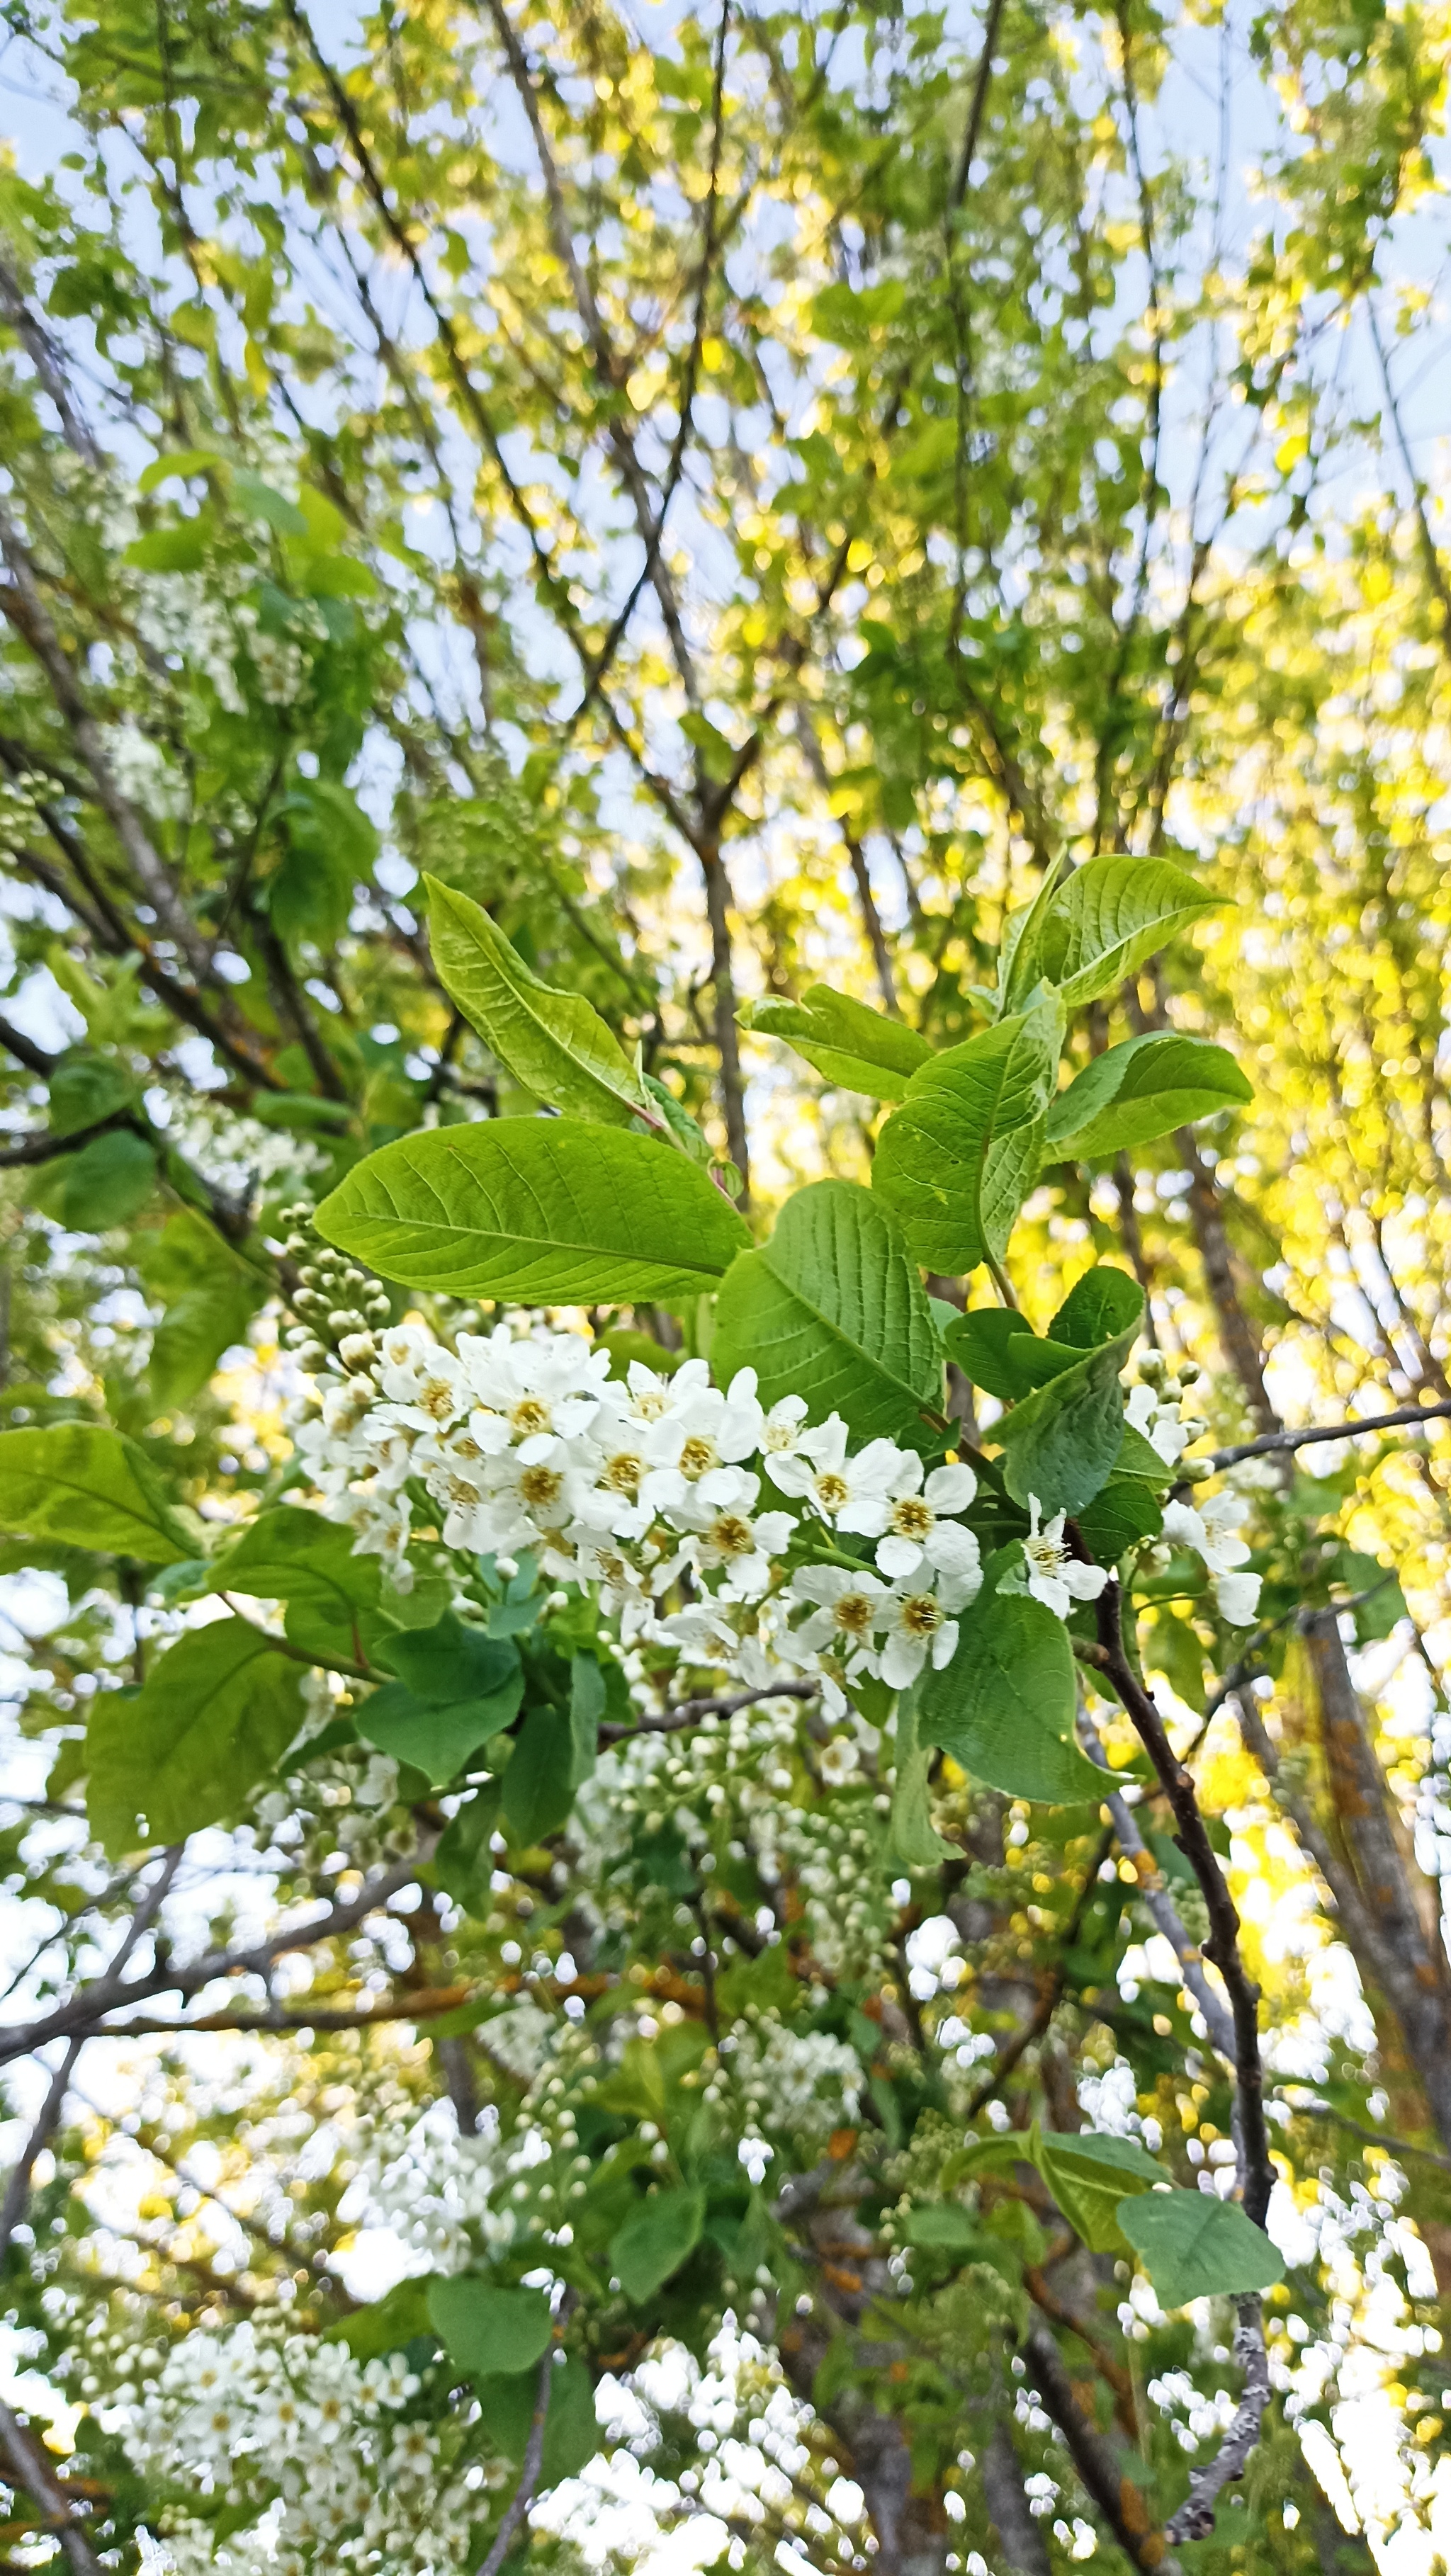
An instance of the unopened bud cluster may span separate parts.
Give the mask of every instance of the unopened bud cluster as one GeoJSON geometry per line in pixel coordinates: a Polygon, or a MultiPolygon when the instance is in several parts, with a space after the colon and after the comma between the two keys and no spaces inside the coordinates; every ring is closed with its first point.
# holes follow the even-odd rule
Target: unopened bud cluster
{"type": "Polygon", "coordinates": [[[313,1372],[325,1366],[333,1355],[347,1373],[367,1368],[376,1355],[375,1330],[388,1323],[392,1301],[382,1283],[343,1254],[322,1243],[310,1227],[311,1209],[301,1202],[281,1212],[281,1223],[290,1229],[282,1245],[286,1258],[296,1266],[297,1282],[290,1302],[299,1321],[285,1332],[284,1343],[304,1371],[313,1372]]]}

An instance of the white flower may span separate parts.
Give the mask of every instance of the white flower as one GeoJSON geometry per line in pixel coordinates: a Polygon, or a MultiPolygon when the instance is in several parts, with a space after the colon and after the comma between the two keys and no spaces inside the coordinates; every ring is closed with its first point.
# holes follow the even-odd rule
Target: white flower
{"type": "Polygon", "coordinates": [[[383,1335],[379,1373],[382,1392],[396,1410],[394,1418],[422,1431],[448,1424],[468,1409],[468,1395],[458,1361],[436,1340],[416,1327],[402,1326],[383,1335]]]}
{"type": "Polygon", "coordinates": [[[1219,1610],[1228,1624],[1238,1626],[1250,1626],[1256,1618],[1262,1579],[1258,1573],[1230,1572],[1215,1577],[1215,1589],[1219,1610]]]}
{"type": "Polygon", "coordinates": [[[856,1774],[859,1768],[859,1750],[849,1736],[840,1734],[832,1737],[820,1753],[819,1762],[821,1776],[828,1786],[839,1787],[856,1774]]]}
{"type": "Polygon", "coordinates": [[[967,1509],[977,1491],[973,1470],[962,1464],[940,1466],[923,1482],[923,1463],[916,1454],[904,1454],[887,1492],[888,1526],[875,1551],[877,1567],[894,1582],[916,1575],[923,1562],[935,1569],[965,1574],[978,1572],[980,1560],[976,1537],[959,1523],[941,1517],[967,1509]]]}
{"type": "Polygon", "coordinates": [[[932,1590],[895,1587],[884,1605],[887,1625],[886,1643],[876,1663],[881,1679],[892,1690],[903,1690],[916,1680],[929,1656],[934,1669],[941,1670],[955,1654],[959,1636],[959,1622],[948,1615],[943,1600],[932,1590]]]}
{"type": "Polygon", "coordinates": [[[478,1543],[494,1552],[529,1545],[539,1531],[555,1531],[577,1516],[589,1489],[570,1448],[562,1440],[542,1436],[487,1462],[486,1536],[478,1543]]]}
{"type": "Polygon", "coordinates": [[[1060,1511],[1045,1527],[1040,1527],[1041,1506],[1036,1495],[1029,1495],[1030,1533],[1022,1540],[1027,1592],[1062,1621],[1068,1619],[1073,1603],[1097,1600],[1108,1579],[1107,1569],[1084,1564],[1074,1559],[1062,1543],[1066,1514],[1060,1511]]]}
{"type": "Polygon", "coordinates": [[[794,1451],[764,1457],[764,1465],[781,1492],[808,1500],[823,1518],[845,1530],[874,1537],[882,1535],[888,1526],[890,1489],[903,1464],[905,1454],[884,1438],[874,1441],[852,1458],[847,1455],[848,1430],[844,1420],[834,1414],[827,1422],[802,1434],[794,1451]]]}
{"type": "MultiPolygon", "coordinates": [[[[725,1501],[725,1489],[717,1481],[722,1470],[738,1465],[757,1450],[764,1416],[756,1396],[756,1372],[741,1370],[726,1393],[691,1379],[677,1401],[675,1381],[669,1410],[643,1431],[643,1448],[648,1470],[640,1486],[640,1499],[655,1509],[678,1510],[688,1502],[691,1487],[705,1482],[715,1503],[725,1501]]],[[[688,1363],[678,1376],[685,1379],[688,1370],[704,1363],[688,1363]]]]}
{"type": "Polygon", "coordinates": [[[763,1456],[782,1455],[795,1451],[799,1445],[808,1410],[805,1398],[793,1395],[780,1399],[766,1415],[762,1427],[759,1446],[763,1456]]]}
{"type": "Polygon", "coordinates": [[[562,1332],[543,1338],[516,1339],[506,1326],[487,1336],[460,1335],[459,1356],[466,1381],[481,1410],[475,1433],[487,1447],[515,1441],[526,1446],[542,1438],[577,1439],[591,1428],[605,1394],[610,1354],[592,1347],[581,1334],[562,1332]]]}
{"type": "Polygon", "coordinates": [[[848,1670],[862,1668],[861,1659],[870,1653],[874,1632],[888,1597],[886,1587],[867,1571],[828,1566],[807,1566],[794,1573],[790,1587],[791,1598],[816,1605],[803,1624],[792,1632],[792,1643],[815,1652],[827,1647],[855,1659],[848,1670]]]}
{"type": "Polygon", "coordinates": [[[1151,1384],[1139,1383],[1130,1390],[1125,1409],[1128,1423],[1146,1439],[1165,1463],[1171,1466],[1176,1464],[1189,1444],[1190,1434],[1182,1425],[1178,1402],[1164,1402],[1151,1384]]]}
{"type": "Polygon", "coordinates": [[[1250,1625],[1257,1610],[1262,1577],[1235,1570],[1244,1566],[1252,1551],[1235,1533],[1247,1507],[1243,1498],[1226,1488],[1199,1508],[1172,1499],[1163,1509],[1164,1537],[1195,1549],[1215,1581],[1216,1596],[1222,1616],[1232,1625],[1250,1625]]]}

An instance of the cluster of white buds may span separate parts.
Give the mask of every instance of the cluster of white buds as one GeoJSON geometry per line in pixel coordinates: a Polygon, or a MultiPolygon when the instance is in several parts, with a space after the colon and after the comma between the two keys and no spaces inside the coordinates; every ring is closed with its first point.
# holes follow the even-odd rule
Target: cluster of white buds
{"type": "Polygon", "coordinates": [[[284,1257],[297,1268],[290,1302],[299,1321],[284,1334],[284,1343],[304,1371],[311,1373],[326,1367],[334,1355],[345,1371],[366,1367],[376,1354],[375,1332],[389,1321],[392,1300],[380,1280],[331,1247],[322,1244],[309,1228],[310,1210],[305,1203],[282,1210],[278,1221],[289,1229],[282,1246],[284,1257]]]}

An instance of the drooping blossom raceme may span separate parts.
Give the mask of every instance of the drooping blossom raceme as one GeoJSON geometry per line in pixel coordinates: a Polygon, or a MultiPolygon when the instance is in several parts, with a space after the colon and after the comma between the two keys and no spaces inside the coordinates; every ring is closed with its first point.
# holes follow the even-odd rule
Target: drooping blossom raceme
{"type": "Polygon", "coordinates": [[[412,1319],[378,1335],[353,1335],[339,1355],[347,1374],[317,1386],[296,1440],[329,1517],[349,1523],[400,1591],[412,1581],[408,1552],[432,1505],[445,1549],[493,1558],[506,1576],[527,1551],[551,1581],[590,1586],[626,1649],[663,1645],[759,1689],[775,1678],[818,1677],[829,1710],[846,1714],[845,1684],[868,1673],[896,1689],[949,1660],[981,1578],[978,1542],[961,1517],[977,1493],[972,1470],[954,1462],[926,1471],[918,1455],[879,1438],[854,1451],[840,1417],[810,1427],[798,1396],[763,1409],[751,1369],[719,1390],[698,1358],[667,1374],[633,1362],[622,1380],[610,1376],[610,1355],[581,1334],[533,1324],[459,1336],[455,1351],[412,1319]],[[767,1484],[792,1508],[761,1508],[767,1484]],[[874,1542],[875,1573],[860,1542],[874,1542]],[[836,1550],[847,1562],[813,1563],[836,1550]]]}
{"type": "Polygon", "coordinates": [[[1230,1625],[1246,1626],[1254,1622],[1262,1581],[1260,1574],[1241,1571],[1251,1554],[1250,1548],[1236,1533],[1248,1507],[1243,1497],[1226,1488],[1197,1507],[1173,1499],[1163,1507],[1163,1534],[1166,1539],[1189,1546],[1199,1555],[1213,1579],[1219,1611],[1230,1625]]]}

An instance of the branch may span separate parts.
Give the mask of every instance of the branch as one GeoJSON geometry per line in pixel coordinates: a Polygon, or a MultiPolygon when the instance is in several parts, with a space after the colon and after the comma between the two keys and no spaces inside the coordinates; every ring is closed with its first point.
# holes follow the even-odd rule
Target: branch
{"type": "Polygon", "coordinates": [[[533,2415],[523,2457],[519,2480],[478,2576],[498,2576],[519,2527],[527,2515],[539,2485],[557,2334],[568,2308],[562,2310],[540,2364],[533,2415]]]}
{"type": "Polygon", "coordinates": [[[1275,1430],[1251,1441],[1213,1452],[1207,1462],[1216,1471],[1256,1456],[1279,1454],[1313,1444],[1337,1441],[1451,1416],[1451,1399],[1429,1404],[1407,1405],[1381,1415],[1350,1419],[1334,1425],[1275,1430]]]}
{"type": "Polygon", "coordinates": [[[394,1997],[374,2006],[359,2009],[322,2006],[312,2010],[273,2009],[233,2014],[218,2012],[183,2021],[143,2015],[123,2024],[109,2024],[99,2036],[110,2038],[162,2037],[179,2040],[200,2033],[285,2033],[291,2031],[322,2030],[342,2032],[390,2023],[425,2020],[457,2010],[471,2000],[478,1990],[464,1983],[445,1989],[422,1990],[394,1997]]]}
{"type": "Polygon", "coordinates": [[[1234,2034],[1234,2057],[1239,2097],[1244,2203],[1247,2215],[1262,2228],[1275,2178],[1269,2158],[1257,2018],[1258,1995],[1248,1976],[1238,1948],[1239,1918],[1197,1802],[1193,1778],[1174,1754],[1159,1709],[1130,1664],[1123,1634],[1123,1601],[1117,1577],[1109,1577],[1097,1605],[1099,1641],[1105,1652],[1103,1671],[1142,1739],[1173,1811],[1179,1844],[1193,1869],[1208,1908],[1211,1930],[1203,1953],[1219,1971],[1228,1994],[1234,2034]]]}
{"type": "Polygon", "coordinates": [[[1140,2492],[1123,2473],[1107,2442],[1079,2407],[1068,2370],[1047,2327],[1034,2321],[1024,2339],[1024,2350],[1046,2409],[1059,2426],[1080,2477],[1131,2564],[1148,2576],[1177,2576],[1176,2564],[1165,2550],[1163,2534],[1155,2528],[1140,2492]]]}
{"type": "Polygon", "coordinates": [[[656,1717],[643,1719],[637,1724],[614,1722],[600,1723],[597,1740],[604,1747],[646,1735],[682,1731],[712,1716],[727,1717],[758,1702],[784,1696],[808,1700],[819,1696],[819,1682],[787,1680],[725,1697],[700,1697],[675,1704],[656,1717]]]}
{"type": "Polygon", "coordinates": [[[58,2536],[77,2576],[102,2576],[101,2566],[77,2517],[75,2507],[63,2491],[35,2437],[4,2402],[0,2400],[0,2444],[17,2484],[36,2499],[42,2509],[49,2528],[58,2536]]]}
{"type": "Polygon", "coordinates": [[[1191,2474],[1188,2497],[1168,2524],[1167,2537],[1173,2542],[1205,2539],[1213,2528],[1216,2502],[1225,2486],[1241,2478],[1258,2441],[1263,2417],[1270,2395],[1269,2365],[1263,2330],[1261,2301],[1256,2295],[1236,2300],[1237,2319],[1233,2349],[1244,2375],[1244,2387],[1234,2420],[1215,2458],[1191,2474]]]}
{"type": "MultiPolygon", "coordinates": [[[[413,1879],[429,1853],[434,1836],[432,1829],[419,1847],[364,1886],[356,1895],[246,1951],[207,1953],[189,1965],[164,1964],[123,1990],[126,2003],[145,2001],[160,1993],[194,1994],[220,1978],[243,1974],[265,1974],[277,1959],[348,1932],[413,1879]]],[[[80,1991],[46,2017],[0,2034],[0,2064],[31,2054],[51,2040],[80,2032],[90,2037],[107,2036],[96,2024],[117,2005],[113,1972],[80,1991]]]]}
{"type": "MultiPolygon", "coordinates": [[[[127,1129],[151,1141],[150,1133],[142,1120],[132,1111],[123,1108],[77,1129],[59,1135],[49,1130],[24,1138],[20,1143],[0,1151],[0,1170],[37,1166],[79,1149],[95,1138],[118,1129],[127,1129]]],[[[0,1023],[0,1044],[9,1047],[9,1039],[0,1023]]]]}

